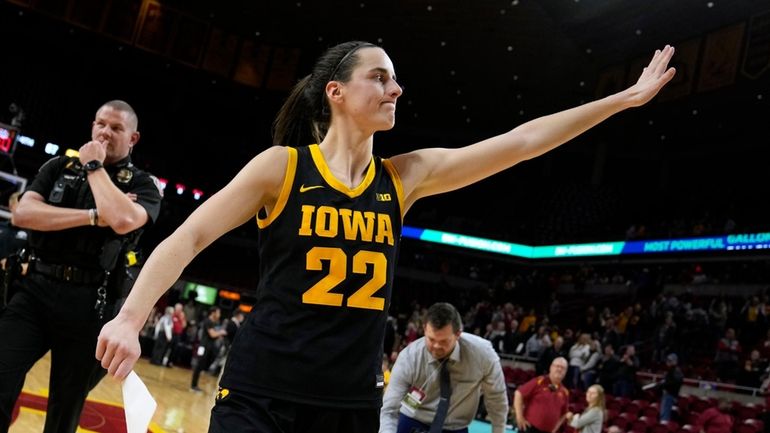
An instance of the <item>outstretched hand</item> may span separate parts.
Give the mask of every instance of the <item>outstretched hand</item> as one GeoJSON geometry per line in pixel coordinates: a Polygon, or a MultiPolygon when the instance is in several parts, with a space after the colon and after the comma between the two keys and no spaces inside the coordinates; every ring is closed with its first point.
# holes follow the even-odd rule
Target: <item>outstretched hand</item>
{"type": "Polygon", "coordinates": [[[654,55],[648,66],[643,69],[643,71],[636,84],[626,90],[629,94],[631,107],[635,107],[640,106],[650,101],[660,90],[665,85],[674,77],[676,70],[668,65],[674,53],[674,47],[667,45],[661,50],[656,50],[654,55]]]}

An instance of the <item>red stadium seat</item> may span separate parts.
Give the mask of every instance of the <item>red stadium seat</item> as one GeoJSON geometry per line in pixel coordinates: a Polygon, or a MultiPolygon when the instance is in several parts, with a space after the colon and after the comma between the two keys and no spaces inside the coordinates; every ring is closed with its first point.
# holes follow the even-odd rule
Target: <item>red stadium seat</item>
{"type": "Polygon", "coordinates": [[[503,368],[502,368],[504,376],[506,383],[513,383],[514,372],[514,368],[510,366],[503,366],[503,368]]]}
{"type": "Polygon", "coordinates": [[[689,411],[692,411],[700,413],[713,406],[712,402],[709,400],[701,398],[696,398],[689,403],[689,411]]]}
{"type": "Polygon", "coordinates": [[[569,408],[570,406],[570,411],[574,413],[579,413],[583,412],[586,406],[586,403],[582,402],[573,402],[575,403],[570,403],[569,408]]]}
{"type": "Polygon", "coordinates": [[[755,406],[748,404],[744,404],[737,402],[737,404],[733,406],[733,414],[735,418],[739,420],[757,419],[761,410],[755,406]]]}
{"type": "Polygon", "coordinates": [[[646,421],[637,420],[630,424],[632,425],[631,426],[630,431],[634,433],[647,433],[649,426],[646,421]]]}
{"type": "Polygon", "coordinates": [[[659,411],[657,407],[649,406],[641,410],[643,411],[641,413],[645,417],[657,419],[659,418],[659,411]]]}
{"type": "Polygon", "coordinates": [[[625,408],[630,402],[631,401],[629,398],[625,397],[616,397],[616,400],[620,403],[621,407],[625,408]]]}
{"type": "Polygon", "coordinates": [[[638,417],[637,414],[624,412],[620,414],[619,417],[625,418],[630,423],[634,423],[632,422],[637,421],[638,417]]]}
{"type": "Polygon", "coordinates": [[[620,428],[622,431],[626,431],[629,424],[628,420],[620,416],[617,417],[613,419],[607,424],[609,425],[614,425],[620,428]]]}
{"type": "Polygon", "coordinates": [[[660,421],[660,425],[661,425],[665,426],[668,430],[670,432],[674,432],[678,430],[679,428],[679,424],[675,421],[670,420],[668,421],[660,421]]]}
{"type": "Polygon", "coordinates": [[[686,412],[690,409],[689,406],[690,402],[693,400],[692,396],[688,395],[683,395],[678,397],[677,402],[677,406],[685,412],[686,412]]]}
{"type": "Polygon", "coordinates": [[[651,418],[644,416],[640,416],[638,419],[638,421],[640,421],[644,422],[650,427],[658,423],[658,422],[657,418],[651,418]]]}
{"type": "Polygon", "coordinates": [[[746,424],[751,424],[755,426],[759,432],[763,432],[765,427],[764,428],[764,423],[762,420],[756,419],[747,419],[743,422],[746,424]]]}
{"type": "Polygon", "coordinates": [[[696,412],[692,411],[686,414],[685,419],[686,424],[693,425],[691,426],[697,425],[697,422],[700,415],[700,412],[696,412]]]}
{"type": "Polygon", "coordinates": [[[758,430],[756,425],[743,423],[742,424],[738,424],[733,426],[733,433],[758,433],[758,430]]]}
{"type": "Polygon", "coordinates": [[[624,407],[623,412],[628,413],[632,413],[637,416],[637,417],[641,415],[641,407],[637,404],[634,402],[630,402],[624,407]]]}
{"type": "Polygon", "coordinates": [[[609,410],[614,410],[620,412],[622,408],[620,402],[616,400],[609,400],[604,404],[606,404],[606,408],[609,410]]]}

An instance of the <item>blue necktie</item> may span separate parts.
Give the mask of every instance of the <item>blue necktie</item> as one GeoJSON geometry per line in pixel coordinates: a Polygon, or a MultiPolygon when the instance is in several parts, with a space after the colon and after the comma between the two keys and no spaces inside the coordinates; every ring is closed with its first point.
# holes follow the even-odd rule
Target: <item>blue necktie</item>
{"type": "Polygon", "coordinates": [[[441,365],[440,378],[440,398],[435,417],[431,425],[429,433],[441,433],[448,411],[451,393],[450,374],[448,366],[448,360],[444,360],[441,365]]]}

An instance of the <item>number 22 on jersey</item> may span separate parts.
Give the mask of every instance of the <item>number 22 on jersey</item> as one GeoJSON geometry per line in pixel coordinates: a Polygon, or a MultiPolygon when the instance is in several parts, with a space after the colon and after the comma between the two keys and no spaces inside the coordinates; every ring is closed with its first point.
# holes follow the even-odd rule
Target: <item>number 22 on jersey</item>
{"type": "Polygon", "coordinates": [[[343,282],[348,277],[348,257],[342,249],[327,247],[314,247],[306,254],[306,269],[310,271],[324,271],[324,263],[328,263],[328,274],[302,294],[302,303],[341,307],[345,305],[352,308],[372,309],[382,311],[385,304],[385,298],[372,296],[385,285],[387,278],[387,258],[383,253],[363,250],[356,253],[352,258],[352,273],[366,275],[369,263],[373,267],[372,277],[345,300],[344,295],[339,293],[332,293],[333,288],[343,282]]]}

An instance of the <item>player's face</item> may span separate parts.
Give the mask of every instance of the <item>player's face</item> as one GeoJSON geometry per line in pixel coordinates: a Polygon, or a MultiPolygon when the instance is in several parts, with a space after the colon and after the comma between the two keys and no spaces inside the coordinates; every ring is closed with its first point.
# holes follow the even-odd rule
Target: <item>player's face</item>
{"type": "Polygon", "coordinates": [[[92,125],[92,140],[98,141],[107,142],[105,163],[110,163],[118,161],[126,157],[130,152],[131,147],[135,144],[139,136],[129,113],[112,108],[108,106],[103,106],[96,114],[95,120],[92,125]]]}
{"type": "Polygon", "coordinates": [[[424,328],[425,342],[427,349],[435,359],[442,359],[448,356],[453,350],[460,336],[460,330],[456,334],[453,330],[451,324],[439,329],[434,328],[429,322],[424,328]]]}
{"type": "Polygon", "coordinates": [[[402,93],[402,88],[396,83],[393,63],[384,51],[379,48],[374,47],[360,49],[357,53],[358,63],[351,75],[351,79],[340,86],[344,112],[353,118],[361,129],[374,131],[389,130],[394,126],[395,122],[396,101],[402,93]]]}

